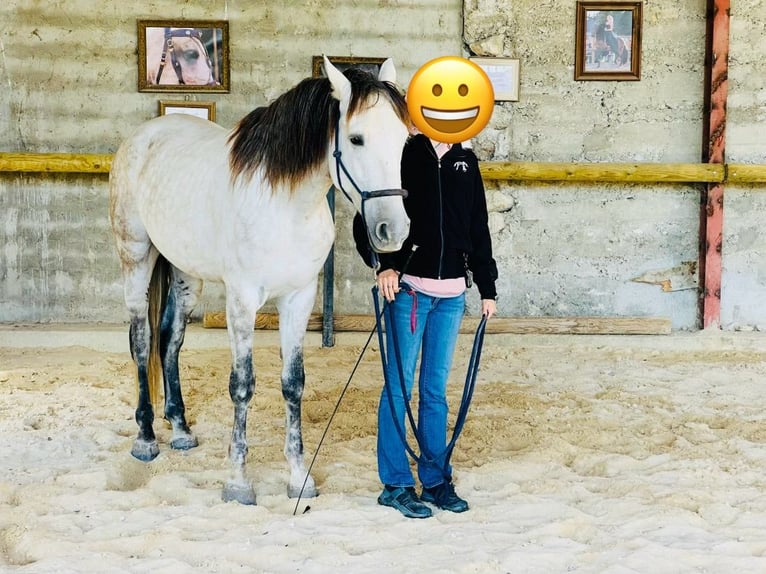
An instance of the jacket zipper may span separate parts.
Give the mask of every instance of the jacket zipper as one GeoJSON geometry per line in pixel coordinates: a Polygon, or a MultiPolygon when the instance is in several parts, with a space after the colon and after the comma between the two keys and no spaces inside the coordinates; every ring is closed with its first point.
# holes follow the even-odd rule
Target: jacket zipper
{"type": "Polygon", "coordinates": [[[439,222],[440,244],[440,253],[438,271],[438,279],[442,279],[444,252],[444,236],[443,223],[444,219],[443,212],[443,195],[441,173],[441,158],[437,157],[437,174],[438,182],[439,204],[439,222]]]}
{"type": "Polygon", "coordinates": [[[440,246],[440,253],[438,267],[437,279],[441,279],[443,270],[444,248],[444,237],[443,222],[444,218],[443,213],[443,195],[441,173],[441,159],[436,151],[434,150],[429,141],[427,146],[431,153],[437,161],[437,181],[439,200],[439,224],[440,246]]]}

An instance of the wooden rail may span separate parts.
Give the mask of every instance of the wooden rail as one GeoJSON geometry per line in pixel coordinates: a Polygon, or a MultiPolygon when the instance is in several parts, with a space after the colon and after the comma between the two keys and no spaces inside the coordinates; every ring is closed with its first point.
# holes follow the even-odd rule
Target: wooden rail
{"type": "Polygon", "coordinates": [[[482,176],[486,180],[548,181],[597,182],[722,182],[725,176],[725,169],[723,165],[701,164],[671,164],[583,163],[543,163],[521,162],[482,162],[481,167],[482,176]]]}
{"type": "MultiPolygon", "coordinates": [[[[490,334],[603,334],[652,335],[669,334],[671,330],[671,319],[659,317],[494,317],[487,323],[486,332],[490,334]]],[[[334,332],[370,332],[375,326],[375,317],[371,315],[335,315],[332,322],[334,332]]],[[[203,316],[203,328],[226,328],[226,312],[206,312],[203,316]]],[[[256,316],[255,329],[272,330],[278,329],[279,319],[277,314],[260,313],[256,316]]],[[[475,333],[479,321],[479,317],[465,317],[461,326],[461,333],[475,333]]],[[[307,331],[323,331],[323,316],[319,314],[311,314],[307,331]]]]}
{"type": "MultiPolygon", "coordinates": [[[[766,183],[766,165],[734,164],[639,163],[577,163],[484,161],[480,163],[482,176],[486,180],[599,182],[656,183],[766,183]]],[[[54,153],[0,152],[0,172],[51,173],[108,173],[111,167],[112,154],[76,154],[54,153]]]]}
{"type": "Polygon", "coordinates": [[[760,183],[766,183],[766,166],[762,165],[740,164],[727,164],[727,177],[724,183],[741,183],[745,184],[760,183]]]}
{"type": "Polygon", "coordinates": [[[52,153],[14,153],[0,152],[0,172],[24,172],[47,173],[108,173],[111,168],[112,154],[74,154],[52,153]]]}

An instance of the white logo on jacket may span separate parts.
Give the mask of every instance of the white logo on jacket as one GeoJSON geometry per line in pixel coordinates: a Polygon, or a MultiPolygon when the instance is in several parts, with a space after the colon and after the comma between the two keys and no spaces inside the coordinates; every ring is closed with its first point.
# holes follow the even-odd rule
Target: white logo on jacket
{"type": "Polygon", "coordinates": [[[459,161],[454,164],[454,167],[455,171],[462,170],[463,173],[466,173],[468,170],[468,166],[467,162],[463,161],[459,161]]]}

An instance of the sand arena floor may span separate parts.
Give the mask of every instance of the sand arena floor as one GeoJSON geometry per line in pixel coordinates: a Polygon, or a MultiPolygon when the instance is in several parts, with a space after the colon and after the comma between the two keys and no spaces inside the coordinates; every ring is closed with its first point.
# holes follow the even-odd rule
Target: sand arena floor
{"type": "MultiPolygon", "coordinates": [[[[280,364],[276,333],[257,331],[255,353],[257,385],[248,420],[249,468],[259,502],[254,508],[220,501],[221,486],[228,476],[227,451],[232,415],[228,391],[229,355],[225,332],[190,328],[180,363],[187,413],[201,445],[188,453],[169,450],[167,425],[156,423],[161,456],[145,465],[128,454],[137,429],[133,417],[135,391],[125,326],[27,327],[0,326],[0,572],[169,572],[356,572],[604,573],[766,572],[766,366],[766,337],[759,333],[704,332],[654,336],[487,335],[473,406],[453,458],[457,490],[470,501],[471,511],[458,515],[437,511],[430,520],[412,521],[376,504],[379,485],[374,462],[376,411],[381,382],[379,350],[373,341],[333,421],[313,471],[321,496],[303,501],[294,517],[295,501],[286,498],[286,466],[283,456],[284,410],[279,383],[280,364]]],[[[310,459],[364,342],[365,334],[339,334],[334,348],[321,348],[318,334],[308,333],[305,359],[304,442],[310,459]]],[[[449,396],[452,406],[459,401],[472,337],[462,335],[449,396]]]]}

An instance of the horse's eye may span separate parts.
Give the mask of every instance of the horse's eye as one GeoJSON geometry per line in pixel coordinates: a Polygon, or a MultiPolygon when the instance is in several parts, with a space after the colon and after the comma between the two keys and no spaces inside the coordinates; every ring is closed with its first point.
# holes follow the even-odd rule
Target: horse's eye
{"type": "Polygon", "coordinates": [[[364,140],[363,136],[359,135],[351,135],[349,139],[351,143],[355,146],[360,146],[364,145],[364,140]]]}
{"type": "Polygon", "coordinates": [[[188,61],[197,60],[199,59],[200,55],[198,50],[194,50],[190,49],[189,50],[185,50],[183,54],[185,59],[188,61]]]}

